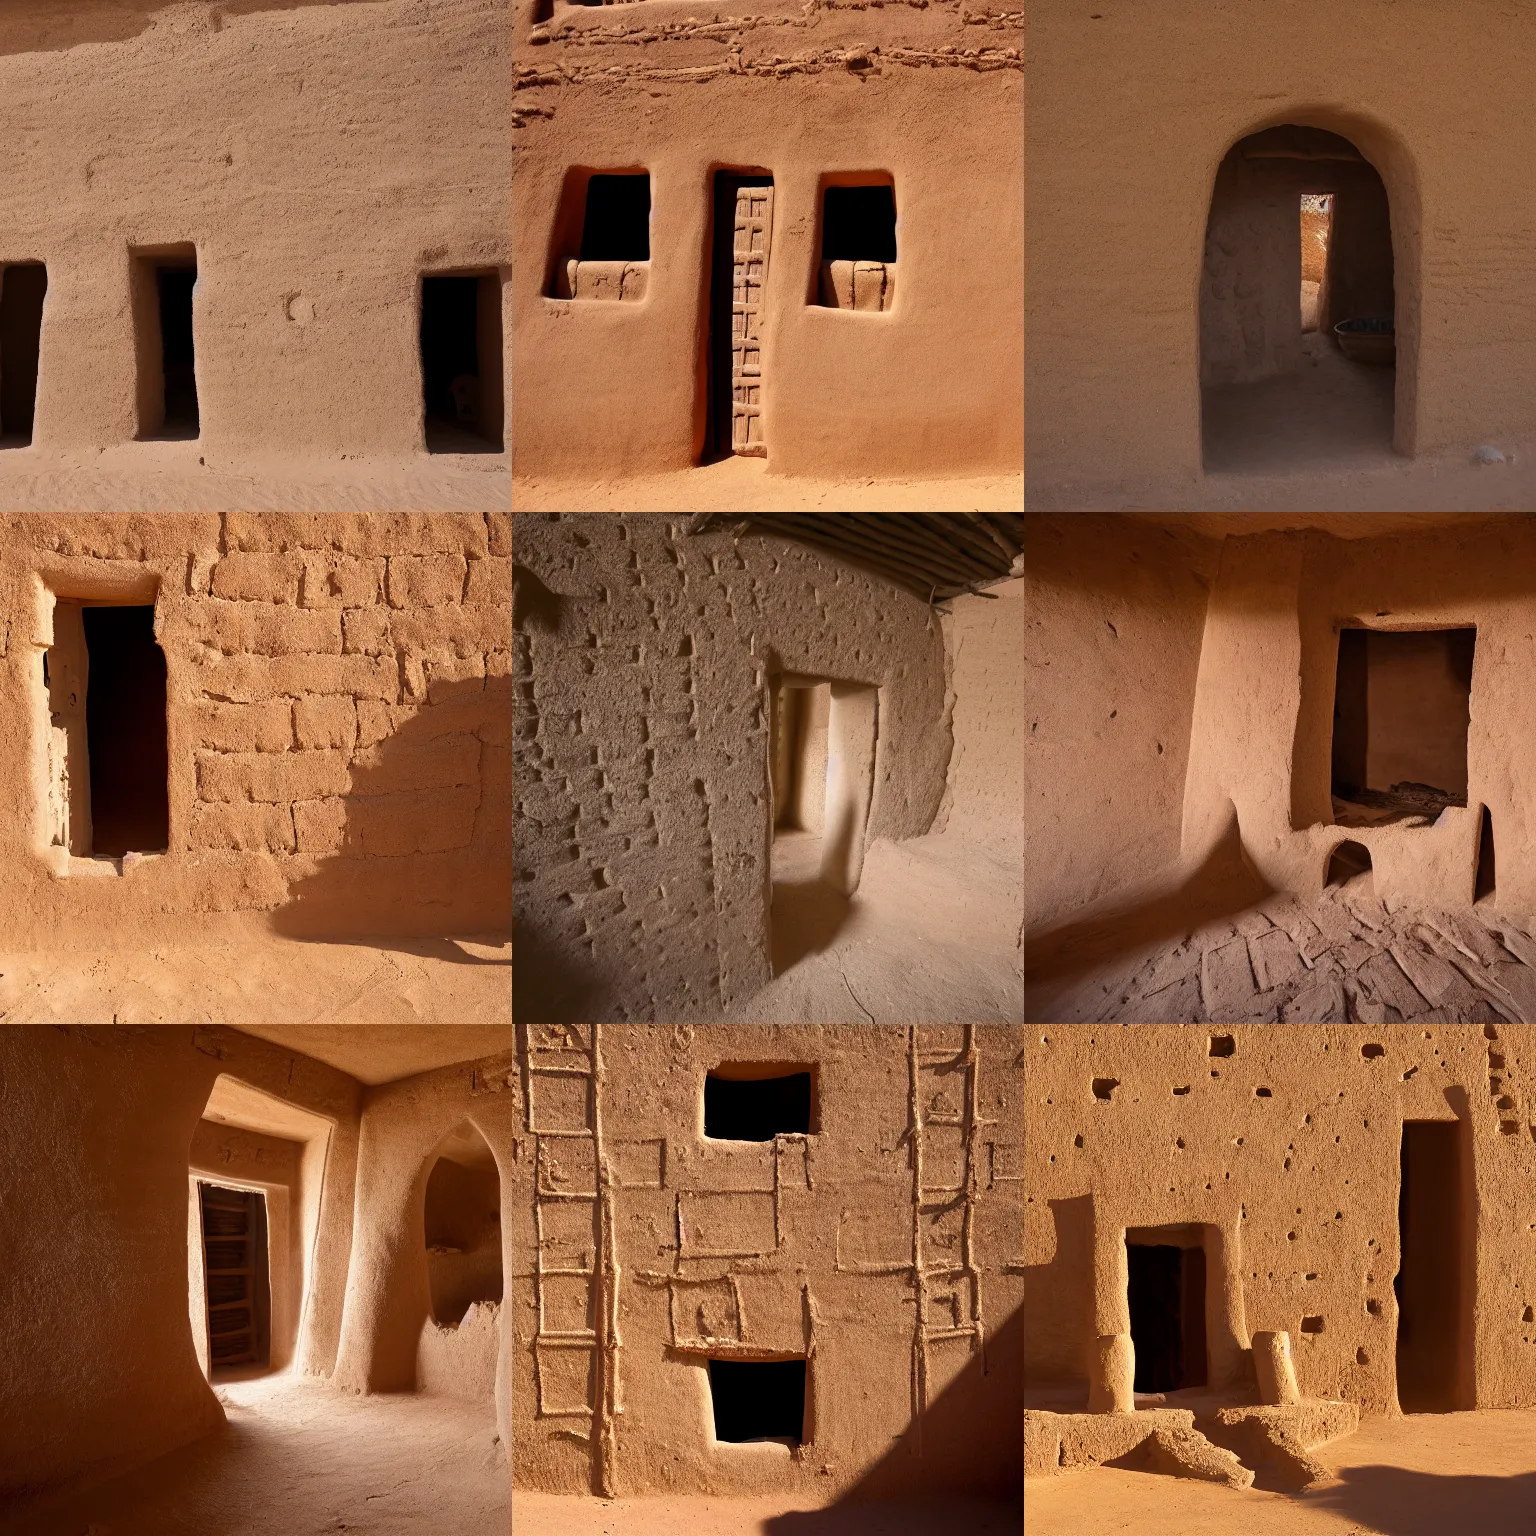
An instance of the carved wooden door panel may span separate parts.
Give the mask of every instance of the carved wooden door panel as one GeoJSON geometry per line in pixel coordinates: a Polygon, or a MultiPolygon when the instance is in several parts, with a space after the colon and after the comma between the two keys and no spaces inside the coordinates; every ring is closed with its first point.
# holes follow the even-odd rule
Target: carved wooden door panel
{"type": "Polygon", "coordinates": [[[769,260],[774,188],[770,185],[751,185],[737,189],[733,257],[732,336],[732,449],[736,454],[766,456],[761,414],[762,380],[760,332],[763,294],[769,260]]]}

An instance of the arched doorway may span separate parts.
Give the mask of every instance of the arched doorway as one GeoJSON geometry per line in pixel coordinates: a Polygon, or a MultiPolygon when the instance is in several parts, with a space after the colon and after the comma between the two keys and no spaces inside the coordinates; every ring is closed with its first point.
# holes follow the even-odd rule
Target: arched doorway
{"type": "Polygon", "coordinates": [[[1318,128],[1286,123],[1240,138],[1226,154],[1215,178],[1205,239],[1199,313],[1204,468],[1209,472],[1279,474],[1383,462],[1392,451],[1394,431],[1397,304],[1391,208],[1383,177],[1350,138],[1318,128]]]}
{"type": "Polygon", "coordinates": [[[423,1206],[423,1233],[428,1269],[430,1314],[419,1345],[417,1376],[420,1389],[475,1400],[493,1395],[504,1284],[500,1175],[493,1153],[479,1129],[464,1121],[439,1144],[429,1163],[423,1206]]]}

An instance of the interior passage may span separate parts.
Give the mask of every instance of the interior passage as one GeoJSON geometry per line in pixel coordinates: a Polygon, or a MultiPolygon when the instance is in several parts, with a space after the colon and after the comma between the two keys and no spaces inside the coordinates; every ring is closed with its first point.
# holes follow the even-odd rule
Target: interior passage
{"type": "Polygon", "coordinates": [[[1457,1407],[1462,1341],[1462,1283],[1463,1230],[1460,1123],[1456,1121],[1404,1121],[1401,1146],[1399,1215],[1400,1269],[1393,1282],[1398,1305],[1396,1353],[1398,1400],[1404,1412],[1451,1412],[1457,1407]]]}
{"type": "Polygon", "coordinates": [[[736,1443],[766,1440],[783,1440],[797,1445],[803,1442],[808,1362],[803,1358],[777,1361],[709,1360],[708,1370],[716,1440],[736,1443]]]}
{"type": "Polygon", "coordinates": [[[40,263],[24,263],[7,266],[0,281],[0,446],[25,446],[32,441],[39,368],[42,315],[47,287],[46,267],[40,263]]]}
{"type": "Polygon", "coordinates": [[[1135,1361],[1134,1391],[1156,1394],[1206,1383],[1205,1312],[1205,1256],[1203,1248],[1155,1242],[1128,1243],[1129,1311],[1135,1361]]]}
{"type": "Polygon", "coordinates": [[[166,730],[166,666],[164,654],[155,641],[153,606],[86,606],[82,615],[89,670],[86,692],[86,717],[89,761],[91,852],[99,857],[167,850],[169,842],[168,761],[166,730]]]}
{"type": "Polygon", "coordinates": [[[270,1363],[271,1315],[266,1201],[261,1193],[198,1182],[204,1250],[210,1366],[216,1374],[220,1367],[265,1366],[270,1363]]]}
{"type": "Polygon", "coordinates": [[[495,272],[423,276],[419,333],[426,446],[429,452],[469,452],[500,451],[503,441],[500,279],[495,272]]]}
{"type": "Polygon", "coordinates": [[[432,1167],[425,1193],[424,1218],[432,1317],[440,1325],[457,1327],[476,1303],[499,1304],[503,1297],[500,1176],[490,1148],[478,1131],[467,1125],[456,1131],[432,1167]]]}

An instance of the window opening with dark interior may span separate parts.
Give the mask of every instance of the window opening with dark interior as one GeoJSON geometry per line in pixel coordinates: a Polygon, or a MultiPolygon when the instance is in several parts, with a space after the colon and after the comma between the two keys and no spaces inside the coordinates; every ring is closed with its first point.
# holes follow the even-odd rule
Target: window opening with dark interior
{"type": "Polygon", "coordinates": [[[425,1189],[424,1219],[432,1319],[439,1325],[457,1327],[474,1305],[499,1303],[503,1296],[500,1177],[489,1145],[478,1130],[467,1123],[460,1125],[439,1147],[425,1189]]]}
{"type": "Polygon", "coordinates": [[[504,442],[501,279],[497,271],[430,275],[422,278],[419,336],[423,395],[425,445],[429,453],[501,452],[504,442]]]}
{"type": "Polygon", "coordinates": [[[194,310],[198,276],[196,251],[189,243],[136,252],[133,264],[133,301],[138,369],[138,435],[140,439],[193,440],[200,435],[200,411],[196,377],[194,310]]]}
{"type": "Polygon", "coordinates": [[[823,306],[870,311],[888,310],[893,307],[897,245],[895,188],[890,182],[870,185],[834,185],[823,188],[818,303],[823,306]]]}
{"type": "Polygon", "coordinates": [[[1430,825],[1447,806],[1465,807],[1468,800],[1468,740],[1476,635],[1475,627],[1386,631],[1353,627],[1340,630],[1334,707],[1331,761],[1333,821],[1342,827],[1387,824],[1430,825]]]}
{"type": "Polygon", "coordinates": [[[648,261],[650,257],[649,225],[651,205],[650,175],[643,173],[595,174],[588,179],[579,260],[624,261],[648,261]]]}
{"type": "Polygon", "coordinates": [[[1369,849],[1363,844],[1354,840],[1345,840],[1337,845],[1331,854],[1325,883],[1330,886],[1344,886],[1362,876],[1370,877],[1361,885],[1361,894],[1374,894],[1373,866],[1369,849]]]}
{"type": "Polygon", "coordinates": [[[154,637],[154,606],[111,605],[56,599],[53,618],[53,644],[44,654],[44,677],[49,709],[49,810],[51,841],[76,856],[120,857],[128,853],[165,851],[169,841],[165,657],[154,637]]]}
{"type": "Polygon", "coordinates": [[[206,1278],[209,1361],[214,1380],[222,1368],[265,1367],[271,1362],[271,1306],[266,1199],[261,1193],[198,1181],[206,1278]]]}
{"type": "Polygon", "coordinates": [[[40,263],[22,263],[6,266],[0,279],[0,447],[25,446],[32,442],[39,367],[41,326],[47,285],[46,267],[40,263]]]}
{"type": "Polygon", "coordinates": [[[812,1069],[773,1064],[725,1063],[707,1074],[704,1087],[704,1132],[705,1138],[740,1141],[767,1141],[784,1134],[811,1134],[815,1127],[815,1083],[812,1069]]]}
{"type": "Polygon", "coordinates": [[[795,1445],[803,1444],[808,1366],[804,1358],[762,1361],[709,1359],[708,1369],[715,1438],[718,1442],[743,1443],[758,1441],[777,1441],[795,1445]]]}
{"type": "Polygon", "coordinates": [[[1463,1356],[1467,1346],[1465,1305],[1471,1289],[1463,1283],[1469,1269],[1463,1211],[1462,1138],[1459,1121],[1404,1121],[1402,1129],[1399,1214],[1399,1271],[1393,1283],[1398,1305],[1396,1368],[1399,1405],[1404,1412],[1447,1412],[1472,1405],[1461,1386],[1463,1356]]]}
{"type": "Polygon", "coordinates": [[[1130,1325],[1134,1355],[1134,1391],[1142,1393],[1161,1393],[1205,1384],[1208,1380],[1205,1318],[1206,1296],[1206,1261],[1200,1228],[1151,1228],[1128,1231],[1127,1244],[1130,1325]]]}

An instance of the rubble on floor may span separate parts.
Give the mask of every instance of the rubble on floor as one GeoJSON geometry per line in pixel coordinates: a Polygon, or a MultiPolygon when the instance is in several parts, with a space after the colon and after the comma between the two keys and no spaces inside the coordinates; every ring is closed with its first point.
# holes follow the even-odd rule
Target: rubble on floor
{"type": "Polygon", "coordinates": [[[1234,917],[1205,924],[1183,939],[1125,956],[1060,1001],[1059,1022],[1523,1023],[1536,1021],[1536,918],[1514,918],[1485,904],[1464,912],[1404,908],[1391,914],[1374,898],[1369,875],[1325,889],[1321,901],[1308,905],[1282,894],[1234,917]]]}

